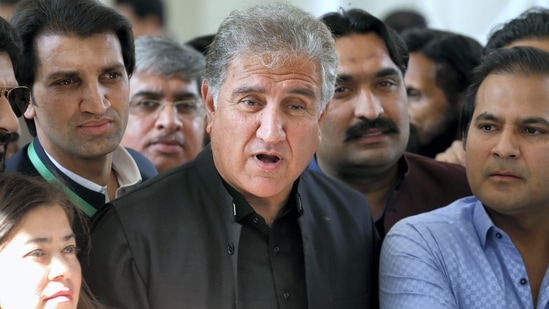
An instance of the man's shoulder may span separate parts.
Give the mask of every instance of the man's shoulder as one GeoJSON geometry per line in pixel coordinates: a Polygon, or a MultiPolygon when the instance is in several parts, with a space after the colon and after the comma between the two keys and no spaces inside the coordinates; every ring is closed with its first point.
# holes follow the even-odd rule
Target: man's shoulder
{"type": "Polygon", "coordinates": [[[307,169],[302,174],[299,181],[299,192],[305,207],[310,208],[314,212],[318,214],[322,213],[326,215],[331,214],[335,216],[342,217],[349,216],[359,220],[365,219],[370,219],[371,215],[369,209],[369,205],[365,197],[358,191],[337,180],[332,179],[326,175],[307,169]]]}
{"type": "Polygon", "coordinates": [[[405,153],[404,155],[408,168],[405,179],[408,181],[412,181],[416,185],[420,183],[428,185],[435,185],[439,188],[447,188],[455,190],[464,190],[469,194],[470,191],[465,169],[463,166],[455,164],[437,161],[434,159],[420,155],[411,153],[405,153]]]}
{"type": "Polygon", "coordinates": [[[438,230],[442,230],[447,231],[452,229],[452,226],[456,230],[460,230],[466,226],[473,224],[473,218],[475,209],[478,205],[478,199],[474,196],[467,196],[459,199],[446,206],[434,210],[404,218],[395,224],[391,230],[393,233],[404,230],[404,234],[408,233],[407,231],[411,229],[418,231],[429,231],[430,234],[436,234],[438,230]]]}
{"type": "Polygon", "coordinates": [[[201,161],[198,157],[172,169],[165,171],[146,181],[140,184],[130,192],[111,202],[117,210],[127,212],[154,211],[158,208],[177,207],[173,205],[180,205],[188,200],[213,197],[219,185],[218,175],[214,172],[212,160],[204,160],[204,154],[201,161]]]}
{"type": "Polygon", "coordinates": [[[125,201],[145,198],[149,199],[159,199],[160,196],[164,195],[163,198],[170,198],[171,190],[179,192],[183,192],[195,186],[189,185],[186,174],[189,174],[189,169],[181,166],[175,168],[160,174],[158,174],[147,181],[139,185],[134,189],[126,194],[115,200],[116,204],[125,203],[125,201]]]}
{"type": "Polygon", "coordinates": [[[311,191],[316,192],[323,191],[329,193],[341,193],[341,195],[350,198],[356,198],[360,199],[365,198],[361,193],[345,184],[339,180],[333,179],[323,173],[322,173],[306,168],[300,177],[300,186],[307,192],[311,191]]]}
{"type": "Polygon", "coordinates": [[[97,224],[107,219],[117,218],[116,221],[127,227],[137,225],[147,225],[156,220],[164,218],[183,204],[186,204],[185,199],[196,192],[196,186],[188,184],[188,177],[185,176],[186,171],[180,167],[174,169],[160,174],[139,185],[127,193],[109,202],[100,212],[96,214],[92,220],[92,230],[96,228],[97,224]]]}
{"type": "Polygon", "coordinates": [[[158,174],[158,172],[156,168],[144,155],[137,151],[133,149],[125,147],[125,148],[133,159],[136,164],[137,165],[143,181],[147,180],[151,178],[152,178],[158,174]]]}
{"type": "Polygon", "coordinates": [[[18,172],[31,175],[38,175],[38,173],[30,161],[27,153],[27,149],[29,145],[28,144],[19,149],[15,154],[6,161],[6,165],[5,170],[7,172],[18,172]]]}
{"type": "Polygon", "coordinates": [[[463,166],[456,164],[438,161],[432,158],[426,157],[418,154],[406,152],[404,156],[409,166],[416,169],[427,169],[440,173],[451,175],[465,175],[465,169],[463,166]]]}

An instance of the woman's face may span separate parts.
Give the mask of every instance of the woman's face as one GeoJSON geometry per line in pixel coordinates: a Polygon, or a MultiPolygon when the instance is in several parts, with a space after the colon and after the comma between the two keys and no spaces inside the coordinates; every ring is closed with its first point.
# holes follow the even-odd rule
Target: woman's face
{"type": "Polygon", "coordinates": [[[12,232],[9,238],[0,248],[0,308],[4,309],[51,308],[77,308],[81,283],[81,268],[76,255],[77,251],[75,238],[66,214],[62,207],[58,205],[52,206],[40,206],[29,212],[12,232]]]}

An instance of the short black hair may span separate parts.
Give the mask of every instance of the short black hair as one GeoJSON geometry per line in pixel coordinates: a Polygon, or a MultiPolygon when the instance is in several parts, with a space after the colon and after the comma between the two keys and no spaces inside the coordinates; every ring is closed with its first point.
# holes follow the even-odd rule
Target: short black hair
{"type": "Polygon", "coordinates": [[[549,77],[549,53],[538,48],[525,46],[518,46],[511,48],[503,48],[497,49],[485,57],[479,66],[474,69],[471,83],[466,91],[462,107],[461,122],[461,130],[465,141],[473,116],[476,103],[476,97],[479,89],[483,81],[490,75],[496,74],[501,75],[528,76],[542,76],[549,77]]]}
{"type": "Polygon", "coordinates": [[[448,102],[453,106],[457,106],[461,100],[464,92],[469,82],[471,71],[481,62],[483,54],[483,46],[473,38],[451,32],[425,28],[427,29],[416,29],[408,30],[402,33],[403,38],[408,47],[410,53],[417,51],[436,64],[436,72],[435,81],[438,87],[442,89],[448,102]]]}
{"type": "MultiPolygon", "coordinates": [[[[134,41],[130,22],[122,15],[115,10],[106,6],[95,0],[23,0],[16,8],[11,20],[12,25],[20,34],[23,44],[23,54],[15,73],[17,79],[21,85],[27,86],[32,89],[34,83],[38,61],[36,42],[37,37],[47,34],[75,35],[83,38],[98,34],[111,33],[115,34],[120,42],[125,68],[129,77],[132,73],[135,65],[134,41]]],[[[31,135],[36,136],[34,121],[26,119],[31,135]]]]}
{"type": "Polygon", "coordinates": [[[396,10],[391,12],[384,17],[383,20],[388,26],[392,28],[399,33],[401,33],[406,30],[419,28],[420,29],[427,28],[428,24],[426,19],[420,12],[408,9],[403,9],[401,10],[396,10]]]}
{"type": "Polygon", "coordinates": [[[406,45],[400,36],[393,29],[389,27],[382,21],[364,10],[358,9],[352,9],[348,10],[340,9],[339,12],[330,12],[320,17],[320,19],[330,30],[335,39],[352,34],[367,34],[372,32],[378,35],[384,42],[389,53],[390,57],[404,75],[407,69],[409,56],[406,45]]]}
{"type": "Polygon", "coordinates": [[[0,4],[4,4],[15,5],[21,0],[0,0],[0,4]]]}
{"type": "Polygon", "coordinates": [[[209,35],[204,35],[193,38],[186,42],[185,44],[187,44],[203,54],[206,57],[209,47],[215,38],[215,34],[207,34],[209,35]]]}
{"type": "Polygon", "coordinates": [[[5,19],[0,17],[0,52],[6,52],[9,56],[10,60],[14,69],[15,70],[19,63],[21,57],[22,51],[22,42],[18,34],[15,30],[5,19]]]}
{"type": "Polygon", "coordinates": [[[549,9],[541,7],[532,7],[524,12],[516,18],[512,19],[506,23],[493,30],[489,36],[487,43],[484,50],[484,54],[488,54],[495,50],[509,45],[520,40],[536,38],[549,38],[549,9]]]}
{"type": "Polygon", "coordinates": [[[137,16],[140,18],[144,18],[150,15],[158,17],[161,26],[165,26],[165,12],[164,5],[162,0],[116,0],[114,5],[126,4],[132,7],[135,14],[137,16]]]}

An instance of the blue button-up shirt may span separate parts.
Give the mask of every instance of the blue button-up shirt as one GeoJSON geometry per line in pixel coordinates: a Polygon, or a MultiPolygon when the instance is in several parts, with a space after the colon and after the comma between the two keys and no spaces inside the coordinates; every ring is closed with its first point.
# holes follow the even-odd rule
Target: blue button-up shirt
{"type": "MultiPolygon", "coordinates": [[[[480,201],[474,197],[468,197],[459,200],[446,207],[401,220],[389,232],[384,241],[380,260],[380,298],[381,308],[534,308],[531,291],[525,266],[518,251],[507,234],[494,225],[480,201]]],[[[543,279],[535,307],[549,309],[549,267],[543,279]]]]}

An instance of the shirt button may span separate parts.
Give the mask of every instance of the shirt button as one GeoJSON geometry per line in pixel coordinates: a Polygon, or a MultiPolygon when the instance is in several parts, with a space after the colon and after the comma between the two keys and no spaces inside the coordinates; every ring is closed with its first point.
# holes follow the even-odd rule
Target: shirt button
{"type": "Polygon", "coordinates": [[[285,300],[288,300],[290,297],[290,293],[288,292],[284,292],[283,296],[285,300]]]}
{"type": "Polygon", "coordinates": [[[257,224],[259,222],[259,218],[255,217],[254,217],[252,221],[253,223],[257,224]]]}
{"type": "Polygon", "coordinates": [[[227,250],[228,250],[228,254],[230,255],[233,255],[234,253],[234,248],[233,244],[229,244],[227,250]]]}
{"type": "Polygon", "coordinates": [[[521,285],[526,285],[528,283],[527,279],[523,278],[521,278],[520,281],[519,281],[521,285]]]}
{"type": "Polygon", "coordinates": [[[501,239],[502,238],[502,234],[498,232],[497,234],[496,232],[496,238],[501,239]]]}
{"type": "Polygon", "coordinates": [[[280,248],[277,246],[274,247],[274,251],[277,255],[280,251],[280,248]]]}

